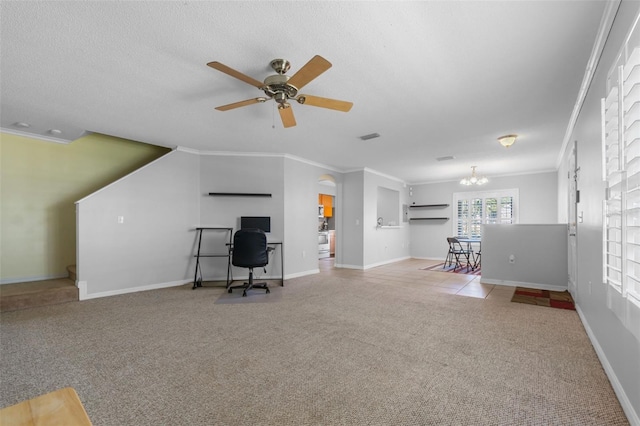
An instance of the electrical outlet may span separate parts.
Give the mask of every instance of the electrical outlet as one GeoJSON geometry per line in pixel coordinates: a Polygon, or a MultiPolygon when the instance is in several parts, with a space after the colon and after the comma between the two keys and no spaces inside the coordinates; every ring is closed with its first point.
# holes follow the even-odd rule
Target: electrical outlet
{"type": "Polygon", "coordinates": [[[515,262],[515,255],[511,254],[509,257],[509,262],[510,264],[514,264],[515,262]]]}
{"type": "Polygon", "coordinates": [[[124,216],[118,216],[117,219],[117,223],[119,224],[123,224],[124,222],[124,216]]]}

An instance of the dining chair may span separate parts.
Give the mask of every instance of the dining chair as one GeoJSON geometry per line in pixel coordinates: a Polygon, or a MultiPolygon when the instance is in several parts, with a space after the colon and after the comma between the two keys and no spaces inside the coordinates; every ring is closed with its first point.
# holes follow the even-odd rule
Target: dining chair
{"type": "Polygon", "coordinates": [[[473,253],[473,249],[465,249],[456,237],[447,237],[447,241],[449,245],[449,248],[445,262],[443,266],[443,270],[448,265],[454,264],[454,270],[463,267],[461,259],[466,260],[465,264],[468,272],[472,265],[471,259],[475,259],[473,253]]]}

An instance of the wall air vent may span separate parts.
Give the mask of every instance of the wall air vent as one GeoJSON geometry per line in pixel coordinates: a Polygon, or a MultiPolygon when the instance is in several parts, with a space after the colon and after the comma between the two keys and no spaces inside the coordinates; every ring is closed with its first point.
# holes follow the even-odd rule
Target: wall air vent
{"type": "Polygon", "coordinates": [[[435,159],[439,162],[443,161],[447,161],[455,159],[455,157],[453,156],[442,156],[444,157],[439,157],[435,159]]]}
{"type": "Polygon", "coordinates": [[[360,139],[365,140],[373,139],[381,136],[377,133],[371,133],[373,134],[363,135],[365,136],[360,136],[360,139]]]}

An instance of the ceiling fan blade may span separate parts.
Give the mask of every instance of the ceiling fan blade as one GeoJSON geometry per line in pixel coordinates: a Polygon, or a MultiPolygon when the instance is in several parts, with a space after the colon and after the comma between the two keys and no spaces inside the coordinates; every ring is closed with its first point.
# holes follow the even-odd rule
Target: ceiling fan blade
{"type": "Polygon", "coordinates": [[[255,98],[229,104],[217,107],[214,109],[221,111],[225,111],[245,106],[257,103],[261,103],[266,101],[266,98],[262,97],[257,97],[259,98],[255,98]]]}
{"type": "Polygon", "coordinates": [[[296,123],[292,107],[287,103],[282,104],[278,104],[278,110],[285,128],[296,126],[296,123]]]}
{"type": "Polygon", "coordinates": [[[300,89],[324,72],[330,68],[333,65],[325,59],[318,55],[316,55],[292,76],[287,83],[294,86],[298,89],[300,89]]]}
{"type": "Polygon", "coordinates": [[[302,104],[331,109],[340,111],[347,112],[352,108],[353,104],[354,103],[350,102],[326,98],[308,95],[300,95],[297,99],[298,102],[302,104]]]}
{"type": "Polygon", "coordinates": [[[219,62],[215,61],[207,64],[209,66],[215,69],[233,77],[258,88],[262,88],[264,85],[264,83],[252,78],[219,62]]]}

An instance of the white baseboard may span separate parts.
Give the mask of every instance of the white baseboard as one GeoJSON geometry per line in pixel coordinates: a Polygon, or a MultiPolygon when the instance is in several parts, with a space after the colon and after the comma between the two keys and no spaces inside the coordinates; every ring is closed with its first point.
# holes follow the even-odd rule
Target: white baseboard
{"type": "Polygon", "coordinates": [[[317,274],[321,271],[318,269],[311,269],[313,270],[309,270],[291,274],[285,275],[285,279],[289,279],[301,277],[311,275],[317,274]]]}
{"type": "Polygon", "coordinates": [[[405,256],[398,258],[392,259],[385,261],[379,262],[372,264],[365,265],[363,269],[366,270],[380,266],[384,266],[385,265],[394,263],[409,259],[412,257],[408,256],[405,256]]]}
{"type": "Polygon", "coordinates": [[[557,291],[565,291],[568,289],[567,286],[562,286],[545,284],[524,282],[492,279],[487,279],[481,276],[481,283],[486,284],[490,284],[506,286],[523,287],[542,290],[557,291]]]}
{"type": "Polygon", "coordinates": [[[187,279],[185,280],[181,280],[168,282],[128,288],[88,294],[87,292],[88,284],[86,281],[78,281],[77,285],[79,289],[80,300],[87,300],[97,298],[112,296],[143,291],[159,289],[180,286],[188,283],[192,283],[193,279],[187,279]]]}
{"type": "Polygon", "coordinates": [[[56,279],[67,278],[69,277],[68,272],[67,274],[55,275],[35,276],[18,278],[6,279],[0,280],[0,285],[19,283],[26,282],[30,282],[56,279]]]}
{"type": "Polygon", "coordinates": [[[339,264],[337,263],[333,265],[338,268],[353,269],[362,270],[366,270],[377,267],[406,260],[411,258],[412,257],[408,256],[392,259],[385,261],[372,264],[364,265],[359,265],[339,264]]]}
{"type": "Polygon", "coordinates": [[[341,264],[336,263],[335,262],[334,267],[338,268],[351,269],[362,270],[365,268],[361,265],[357,265],[341,264]]]}
{"type": "Polygon", "coordinates": [[[79,300],[82,301],[87,299],[87,282],[85,281],[76,281],[76,287],[78,288],[79,292],[79,300]]]}
{"type": "Polygon", "coordinates": [[[636,412],[634,408],[626,394],[604,352],[588,323],[579,306],[576,303],[576,310],[590,340],[610,382],[623,409],[629,421],[632,426],[640,426],[640,414],[636,412]]]}

